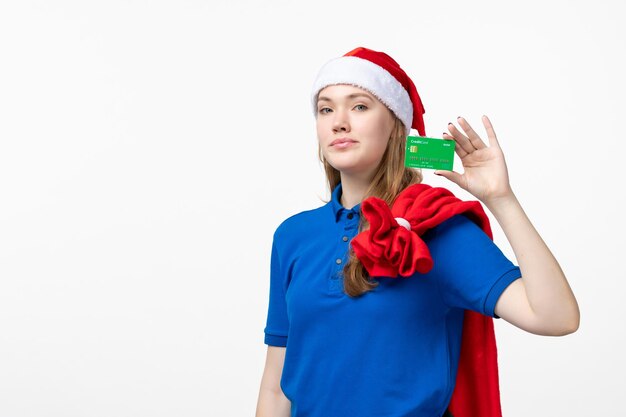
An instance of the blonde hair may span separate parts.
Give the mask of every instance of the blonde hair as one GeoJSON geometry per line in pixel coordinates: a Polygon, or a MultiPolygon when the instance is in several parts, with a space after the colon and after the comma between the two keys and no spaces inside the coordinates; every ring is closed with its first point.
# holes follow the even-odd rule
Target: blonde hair
{"type": "MultiPolygon", "coordinates": [[[[411,184],[420,183],[423,178],[420,170],[405,167],[405,128],[403,123],[395,116],[394,125],[386,149],[370,184],[363,198],[374,196],[384,200],[390,205],[394,202],[399,193],[411,184]]],[[[357,297],[373,289],[379,284],[375,281],[370,280],[367,272],[350,247],[348,261],[343,269],[344,281],[344,292],[352,297],[357,297]]],[[[330,192],[340,183],[340,172],[330,165],[324,158],[320,146],[319,151],[319,158],[323,165],[330,192]]],[[[359,227],[359,232],[367,229],[369,225],[361,213],[359,227]]]]}

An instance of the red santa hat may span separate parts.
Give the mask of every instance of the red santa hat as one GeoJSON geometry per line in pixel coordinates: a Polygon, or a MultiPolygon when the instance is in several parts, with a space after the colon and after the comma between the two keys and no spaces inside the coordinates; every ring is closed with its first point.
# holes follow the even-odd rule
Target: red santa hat
{"type": "Polygon", "coordinates": [[[420,97],[413,82],[396,61],[387,54],[362,47],[358,47],[340,57],[331,60],[323,66],[314,82],[311,96],[314,114],[317,114],[317,100],[319,92],[328,85],[349,84],[365,89],[375,96],[393,112],[403,122],[408,136],[411,128],[416,129],[421,136],[426,136],[423,118],[425,111],[420,97]]]}

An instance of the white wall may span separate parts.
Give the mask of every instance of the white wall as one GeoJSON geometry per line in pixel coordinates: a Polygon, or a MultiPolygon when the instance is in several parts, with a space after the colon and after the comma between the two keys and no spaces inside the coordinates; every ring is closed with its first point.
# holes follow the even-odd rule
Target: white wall
{"type": "MultiPolygon", "coordinates": [[[[263,337],[269,290],[269,254],[273,230],[286,216],[321,205],[327,195],[316,153],[314,122],[309,103],[310,85],[321,64],[359,45],[388,52],[411,74],[425,104],[427,134],[439,137],[448,122],[462,114],[481,132],[480,115],[490,116],[506,156],[513,186],[531,219],[558,258],[579,301],[583,318],[578,333],[562,338],[537,337],[497,320],[503,410],[506,417],[618,415],[623,386],[625,338],[623,295],[626,277],[620,261],[624,253],[623,183],[625,91],[623,4],[617,1],[429,2],[149,1],[1,1],[0,5],[0,417],[53,416],[253,416],[266,352],[263,337]]],[[[496,241],[510,257],[513,253],[497,226],[496,241]]],[[[437,186],[446,182],[427,171],[426,182],[437,186]]],[[[445,184],[464,198],[470,197],[451,184],[445,184]]]]}

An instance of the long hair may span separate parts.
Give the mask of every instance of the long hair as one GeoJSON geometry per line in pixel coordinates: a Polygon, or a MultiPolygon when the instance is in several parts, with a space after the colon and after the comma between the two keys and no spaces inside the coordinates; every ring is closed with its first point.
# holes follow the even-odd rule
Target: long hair
{"type": "MultiPolygon", "coordinates": [[[[394,202],[400,192],[410,185],[421,182],[423,178],[420,170],[405,167],[405,128],[402,122],[395,116],[395,122],[386,149],[374,175],[369,187],[366,191],[364,198],[375,196],[385,201],[390,205],[394,202]]],[[[350,247],[349,252],[349,258],[343,270],[344,280],[344,292],[352,297],[357,297],[371,290],[377,286],[378,282],[371,280],[367,272],[350,247]]],[[[340,183],[340,172],[333,167],[324,159],[321,148],[319,146],[319,158],[323,165],[330,192],[340,183]]],[[[369,225],[361,213],[359,227],[359,232],[367,229],[369,225]]]]}

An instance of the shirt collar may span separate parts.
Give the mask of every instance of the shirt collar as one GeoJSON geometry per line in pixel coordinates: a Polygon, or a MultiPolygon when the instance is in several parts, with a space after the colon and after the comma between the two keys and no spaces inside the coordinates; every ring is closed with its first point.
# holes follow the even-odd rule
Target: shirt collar
{"type": "Polygon", "coordinates": [[[348,212],[352,212],[356,214],[356,215],[360,215],[360,210],[361,202],[350,209],[343,207],[340,201],[342,194],[342,185],[340,182],[334,189],[332,193],[331,201],[331,205],[334,215],[336,223],[340,219],[341,215],[344,211],[348,212]]]}

